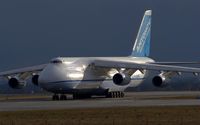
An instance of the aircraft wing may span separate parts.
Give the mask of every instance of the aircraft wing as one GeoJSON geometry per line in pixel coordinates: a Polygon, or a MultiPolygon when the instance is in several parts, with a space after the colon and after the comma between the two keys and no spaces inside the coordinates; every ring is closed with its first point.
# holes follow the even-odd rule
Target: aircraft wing
{"type": "Polygon", "coordinates": [[[184,72],[193,73],[197,74],[195,73],[200,73],[200,68],[195,68],[179,66],[169,65],[165,65],[150,63],[136,63],[128,61],[117,61],[113,60],[115,61],[109,60],[95,60],[93,63],[93,65],[97,67],[110,68],[122,68],[138,70],[153,70],[157,71],[172,72],[184,72]]]}
{"type": "Polygon", "coordinates": [[[191,64],[200,64],[200,62],[154,62],[149,64],[153,64],[166,65],[178,65],[191,64]]]}
{"type": "Polygon", "coordinates": [[[41,64],[43,65],[39,65],[28,67],[17,69],[12,70],[3,72],[0,72],[0,77],[3,76],[8,76],[17,74],[32,73],[33,73],[43,70],[43,68],[48,64],[41,64]]]}

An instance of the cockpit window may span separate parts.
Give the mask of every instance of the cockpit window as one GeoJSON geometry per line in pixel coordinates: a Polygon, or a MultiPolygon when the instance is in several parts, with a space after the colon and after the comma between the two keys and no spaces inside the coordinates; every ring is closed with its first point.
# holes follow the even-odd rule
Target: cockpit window
{"type": "Polygon", "coordinates": [[[58,64],[62,63],[62,60],[58,59],[55,59],[50,62],[53,64],[58,64]]]}

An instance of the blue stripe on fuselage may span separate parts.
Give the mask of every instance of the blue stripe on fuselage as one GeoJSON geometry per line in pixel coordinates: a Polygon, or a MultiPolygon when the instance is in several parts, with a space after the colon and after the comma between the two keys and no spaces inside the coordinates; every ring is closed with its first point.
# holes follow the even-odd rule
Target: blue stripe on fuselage
{"type": "MultiPolygon", "coordinates": [[[[88,80],[70,80],[60,81],[46,82],[49,83],[70,83],[83,82],[102,82],[107,81],[111,81],[114,79],[90,79],[88,80]]],[[[146,78],[133,78],[130,80],[143,80],[146,78]]]]}

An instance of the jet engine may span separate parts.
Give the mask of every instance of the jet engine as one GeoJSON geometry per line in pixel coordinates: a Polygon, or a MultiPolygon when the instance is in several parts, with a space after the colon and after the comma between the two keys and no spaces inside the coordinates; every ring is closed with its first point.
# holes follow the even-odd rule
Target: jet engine
{"type": "Polygon", "coordinates": [[[14,89],[20,89],[24,87],[25,87],[26,83],[26,81],[18,80],[20,79],[16,78],[12,77],[14,78],[10,78],[8,82],[9,86],[14,89]]]}
{"type": "Polygon", "coordinates": [[[168,82],[166,81],[170,80],[166,77],[161,75],[157,75],[159,76],[155,76],[152,80],[153,85],[157,87],[162,87],[166,86],[168,82]]]}
{"type": "Polygon", "coordinates": [[[38,83],[39,75],[33,75],[32,79],[32,83],[37,86],[38,86],[38,83]]]}
{"type": "Polygon", "coordinates": [[[129,84],[131,80],[130,76],[126,75],[128,74],[120,73],[116,73],[113,77],[113,82],[117,85],[125,85],[129,84]]]}

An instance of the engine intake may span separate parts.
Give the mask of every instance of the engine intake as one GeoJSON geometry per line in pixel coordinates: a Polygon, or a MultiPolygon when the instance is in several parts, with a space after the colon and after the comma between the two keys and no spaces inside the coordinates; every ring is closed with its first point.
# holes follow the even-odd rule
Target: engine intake
{"type": "Polygon", "coordinates": [[[163,87],[167,85],[167,78],[163,76],[157,75],[159,76],[155,76],[152,80],[153,85],[157,87],[163,87]]]}
{"type": "Polygon", "coordinates": [[[10,78],[8,82],[9,86],[14,89],[20,89],[24,87],[25,87],[26,83],[25,81],[21,81],[16,78],[10,78]]]}
{"type": "Polygon", "coordinates": [[[130,76],[127,75],[122,73],[118,73],[114,75],[113,78],[113,82],[117,85],[125,85],[129,84],[131,80],[130,76]]]}
{"type": "Polygon", "coordinates": [[[33,75],[32,79],[32,83],[37,86],[38,86],[38,83],[39,75],[33,75]]]}

